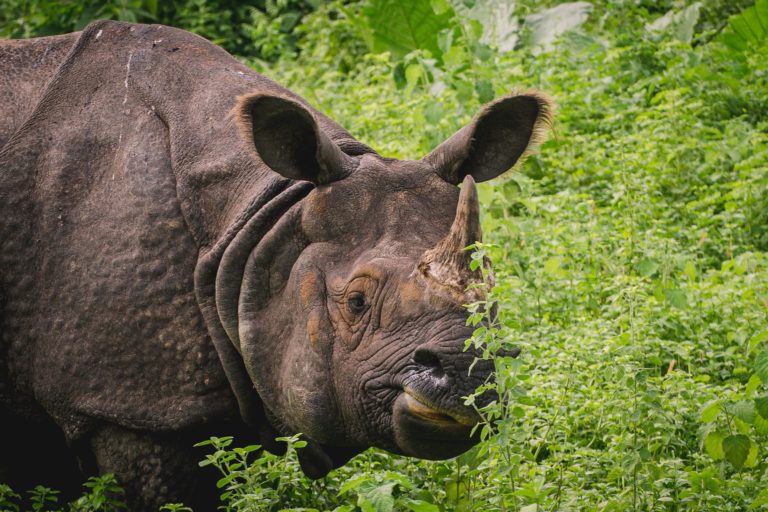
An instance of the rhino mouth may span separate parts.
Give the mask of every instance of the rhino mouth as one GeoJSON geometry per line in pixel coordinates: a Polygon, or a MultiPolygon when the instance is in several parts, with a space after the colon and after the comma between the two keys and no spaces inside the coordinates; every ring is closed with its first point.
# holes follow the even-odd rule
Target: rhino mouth
{"type": "Polygon", "coordinates": [[[416,391],[411,389],[405,389],[403,394],[405,403],[408,413],[421,419],[426,422],[431,422],[437,424],[453,425],[457,423],[466,426],[471,427],[478,423],[479,417],[472,412],[464,411],[447,411],[437,406],[433,405],[429,399],[416,391]]]}
{"type": "Polygon", "coordinates": [[[396,399],[393,406],[393,422],[395,442],[404,454],[432,460],[451,458],[465,452],[479,441],[479,433],[471,431],[481,418],[473,411],[468,409],[463,411],[442,408],[436,405],[422,394],[406,388],[396,399]]]}
{"type": "MultiPolygon", "coordinates": [[[[486,364],[487,368],[476,367],[475,372],[469,375],[472,357],[454,364],[451,373],[445,372],[437,357],[430,358],[417,354],[404,369],[396,373],[394,377],[375,379],[365,383],[365,392],[369,398],[367,411],[368,417],[377,417],[385,411],[389,420],[384,428],[386,440],[380,439],[378,446],[393,452],[425,459],[439,460],[454,457],[466,451],[479,442],[481,429],[476,428],[482,419],[476,409],[464,405],[461,395],[470,394],[479,386],[488,382],[492,362],[486,364]],[[463,377],[465,370],[468,375],[463,377]]],[[[475,405],[482,407],[499,398],[490,388],[475,398],[475,405]]],[[[521,351],[516,348],[496,355],[516,358],[521,351]]]]}

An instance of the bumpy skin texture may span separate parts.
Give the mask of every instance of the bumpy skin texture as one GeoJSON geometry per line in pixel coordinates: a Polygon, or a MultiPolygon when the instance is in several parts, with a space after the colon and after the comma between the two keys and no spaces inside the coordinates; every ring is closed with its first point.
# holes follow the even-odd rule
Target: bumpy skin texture
{"type": "Polygon", "coordinates": [[[0,450],[0,479],[20,488],[40,483],[73,489],[85,474],[113,472],[126,488],[132,510],[155,510],[162,503],[178,500],[212,510],[213,476],[196,468],[193,443],[212,435],[234,434],[241,442],[258,442],[279,453],[274,436],[303,432],[310,444],[299,456],[306,473],[318,478],[370,445],[427,458],[455,456],[473,444],[467,433],[477,416],[460,401],[490,375],[491,365],[481,364],[468,376],[474,353],[463,352],[466,294],[454,285],[473,281],[459,267],[467,262],[460,248],[440,240],[478,240],[477,222],[454,222],[456,209],[478,215],[472,175],[482,180],[501,174],[526,152],[547,118],[548,102],[538,94],[507,97],[486,108],[474,122],[421,161],[401,162],[383,158],[290,92],[246,68],[221,49],[192,34],[168,27],[96,22],[80,33],[36,40],[0,42],[0,394],[0,423],[12,430],[0,450]]]}

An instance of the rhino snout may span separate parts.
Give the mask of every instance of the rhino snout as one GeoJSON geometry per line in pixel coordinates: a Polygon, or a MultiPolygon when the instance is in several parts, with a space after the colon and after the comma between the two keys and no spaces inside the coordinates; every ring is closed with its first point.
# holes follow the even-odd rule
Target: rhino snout
{"type": "MultiPolygon", "coordinates": [[[[393,426],[397,445],[405,454],[430,459],[444,459],[460,454],[479,441],[478,432],[473,433],[474,426],[482,419],[475,409],[464,404],[464,398],[474,392],[476,388],[491,378],[494,367],[493,361],[475,360],[474,354],[454,349],[448,350],[436,344],[425,344],[415,350],[401,382],[402,388],[393,405],[393,426]]],[[[493,398],[482,394],[483,401],[488,404],[493,398]]]]}

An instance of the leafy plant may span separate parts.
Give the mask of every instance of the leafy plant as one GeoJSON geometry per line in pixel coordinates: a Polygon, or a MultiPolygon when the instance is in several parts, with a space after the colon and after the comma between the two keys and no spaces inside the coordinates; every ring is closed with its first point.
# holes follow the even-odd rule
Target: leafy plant
{"type": "MultiPolygon", "coordinates": [[[[157,16],[226,44],[254,67],[305,97],[384,155],[417,160],[468,121],[484,102],[519,87],[546,90],[559,104],[555,135],[519,169],[490,184],[479,184],[486,244],[476,246],[475,266],[485,257],[493,259],[496,286],[485,302],[470,306],[474,343],[488,353],[522,348],[519,358],[497,357],[497,380],[485,384],[504,397],[483,410],[482,443],[451,461],[415,461],[371,449],[316,483],[303,478],[294,450],[281,459],[223,437],[208,443],[213,452],[205,461],[221,470],[222,507],[231,510],[518,510],[693,510],[765,510],[768,505],[768,334],[768,63],[768,42],[762,34],[764,2],[714,0],[705,2],[595,0],[581,11],[578,26],[539,46],[526,39],[536,15],[557,7],[555,3],[470,0],[416,2],[412,10],[385,16],[375,9],[393,2],[339,0],[311,6],[290,2],[256,6],[259,14],[229,4],[188,1],[158,5],[157,16]],[[423,39],[410,37],[398,48],[372,40],[375,31],[400,40],[403,20],[420,12],[435,23],[423,39]]],[[[3,3],[0,31],[14,35],[40,34],[48,26],[70,26],[78,6],[52,6],[45,18],[3,3]]],[[[0,486],[0,504],[12,511],[20,497],[0,486]]],[[[301,439],[288,439],[298,451],[301,439]]]]}
{"type": "Polygon", "coordinates": [[[39,512],[50,509],[49,507],[58,504],[58,499],[57,495],[61,492],[39,485],[29,491],[31,508],[33,512],[39,512]]]}
{"type": "Polygon", "coordinates": [[[6,484],[0,484],[0,509],[4,512],[17,512],[21,509],[17,503],[21,500],[21,496],[13,491],[11,487],[6,484]]]}
{"type": "Polygon", "coordinates": [[[70,509],[74,512],[115,512],[127,510],[127,506],[124,501],[124,491],[118,484],[113,474],[105,474],[103,475],[89,478],[84,485],[86,491],[79,499],[72,503],[70,509]]]}
{"type": "Polygon", "coordinates": [[[758,44],[764,41],[768,36],[768,0],[758,0],[754,5],[733,16],[729,20],[729,29],[720,36],[720,40],[735,51],[744,51],[749,45],[758,44]]]}
{"type": "Polygon", "coordinates": [[[437,13],[433,9],[431,0],[371,0],[364,10],[370,29],[368,41],[373,52],[390,51],[400,58],[415,50],[426,50],[436,57],[440,54],[437,41],[437,33],[444,28],[452,15],[446,8],[437,13]]]}

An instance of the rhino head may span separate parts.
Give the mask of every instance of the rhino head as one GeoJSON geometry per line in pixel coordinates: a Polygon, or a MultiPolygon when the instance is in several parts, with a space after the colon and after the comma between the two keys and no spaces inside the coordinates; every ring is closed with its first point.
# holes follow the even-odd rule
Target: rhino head
{"type": "Polygon", "coordinates": [[[294,98],[256,94],[240,98],[238,113],[243,138],[268,168],[284,177],[309,183],[297,200],[273,219],[247,258],[237,290],[236,311],[227,316],[228,333],[259,396],[269,425],[279,434],[303,433],[310,445],[298,453],[305,473],[319,477],[370,445],[419,458],[440,459],[459,455],[478,441],[469,434],[480,418],[463,400],[492,375],[493,361],[473,362],[479,354],[463,347],[472,333],[465,305],[483,296],[480,271],[470,271],[467,246],[481,239],[478,198],[475,183],[501,175],[527,154],[542,135],[549,120],[550,103],[538,92],[507,96],[485,107],[477,118],[420,161],[400,161],[369,153],[351,155],[343,151],[321,128],[316,114],[294,98]]]}

